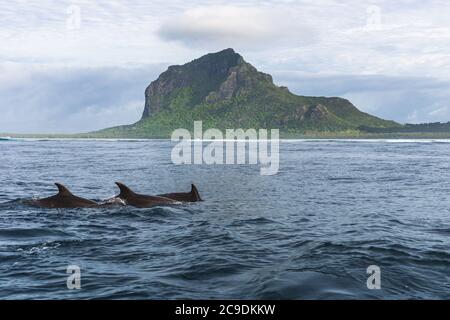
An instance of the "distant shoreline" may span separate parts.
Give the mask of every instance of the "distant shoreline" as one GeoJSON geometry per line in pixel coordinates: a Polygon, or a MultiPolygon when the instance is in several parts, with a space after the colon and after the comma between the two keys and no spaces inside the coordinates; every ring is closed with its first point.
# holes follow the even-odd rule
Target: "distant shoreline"
{"type": "MultiPolygon", "coordinates": [[[[411,139],[445,139],[450,139],[450,132],[410,133],[358,133],[354,132],[350,133],[335,132],[337,133],[324,132],[320,132],[304,134],[286,133],[280,132],[280,140],[365,140],[371,140],[390,139],[394,140],[411,139]]],[[[170,140],[170,136],[148,137],[134,136],[111,136],[94,133],[78,134],[24,134],[0,133],[0,138],[23,139],[38,139],[61,140],[136,140],[170,140]]]]}

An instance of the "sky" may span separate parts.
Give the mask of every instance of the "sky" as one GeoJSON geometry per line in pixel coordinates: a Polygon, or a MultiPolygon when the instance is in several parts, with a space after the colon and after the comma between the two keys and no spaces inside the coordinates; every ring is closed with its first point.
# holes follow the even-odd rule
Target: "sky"
{"type": "Polygon", "coordinates": [[[450,121],[450,4],[447,0],[422,1],[416,0],[343,1],[325,0],[303,1],[289,0],[267,1],[245,0],[241,1],[123,0],[94,1],[88,0],[0,0],[0,132],[21,133],[63,133],[84,132],[137,121],[143,112],[145,87],[171,64],[182,64],[205,54],[231,47],[261,71],[272,74],[276,84],[288,86],[294,94],[344,97],[353,102],[360,110],[402,123],[439,122],[450,121]]]}

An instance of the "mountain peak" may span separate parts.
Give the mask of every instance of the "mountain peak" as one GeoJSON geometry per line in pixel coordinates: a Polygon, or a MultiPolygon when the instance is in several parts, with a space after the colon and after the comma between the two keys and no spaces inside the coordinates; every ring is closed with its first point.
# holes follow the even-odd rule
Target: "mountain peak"
{"type": "Polygon", "coordinates": [[[241,55],[235,52],[231,47],[218,52],[207,54],[183,65],[172,65],[147,87],[145,94],[146,100],[143,115],[143,119],[168,108],[171,100],[171,96],[177,95],[181,92],[189,93],[189,105],[196,105],[205,102],[212,103],[225,99],[229,99],[236,96],[241,89],[250,90],[250,87],[262,81],[272,82],[271,76],[260,72],[250,64],[245,61],[241,55]]]}
{"type": "MultiPolygon", "coordinates": [[[[237,53],[236,52],[233,48],[228,48],[217,52],[207,54],[204,56],[202,57],[210,56],[208,55],[215,56],[236,56],[241,57],[241,55],[237,53]]],[[[199,58],[200,59],[203,57],[199,58]]]]}
{"type": "Polygon", "coordinates": [[[217,64],[226,66],[231,67],[243,62],[244,61],[241,55],[235,52],[233,48],[229,48],[217,52],[211,53],[206,54],[183,65],[174,65],[169,67],[169,69],[179,69],[182,67],[192,67],[190,68],[199,67],[208,67],[212,65],[217,64]]]}
{"type": "Polygon", "coordinates": [[[237,54],[233,48],[226,48],[228,49],[224,49],[218,52],[215,53],[222,53],[233,54],[237,54]]]}

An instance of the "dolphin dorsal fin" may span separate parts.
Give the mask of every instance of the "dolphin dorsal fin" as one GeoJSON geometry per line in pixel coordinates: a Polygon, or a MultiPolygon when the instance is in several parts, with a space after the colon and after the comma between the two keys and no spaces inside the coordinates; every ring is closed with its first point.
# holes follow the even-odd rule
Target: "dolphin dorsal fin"
{"type": "Polygon", "coordinates": [[[191,194],[195,201],[204,201],[201,198],[199,193],[198,190],[194,184],[191,184],[191,194]]]}
{"type": "Polygon", "coordinates": [[[57,183],[54,184],[57,186],[57,187],[59,191],[58,195],[72,195],[72,194],[64,185],[57,183]]]}
{"type": "Polygon", "coordinates": [[[120,182],[116,182],[116,184],[119,188],[120,189],[120,193],[119,196],[123,196],[129,194],[134,194],[134,192],[128,187],[122,183],[120,182]]]}

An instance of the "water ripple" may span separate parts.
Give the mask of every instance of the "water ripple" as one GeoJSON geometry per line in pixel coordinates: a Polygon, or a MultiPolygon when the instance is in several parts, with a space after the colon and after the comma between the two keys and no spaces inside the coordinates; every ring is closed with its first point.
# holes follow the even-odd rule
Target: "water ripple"
{"type": "Polygon", "coordinates": [[[450,156],[449,142],[393,141],[290,141],[281,143],[281,174],[269,177],[260,176],[255,166],[173,166],[170,160],[171,142],[165,141],[11,141],[2,145],[0,203],[0,299],[222,299],[450,299],[450,220],[450,171],[446,161],[450,156]],[[58,210],[35,208],[25,205],[24,200],[54,194],[54,181],[65,182],[75,194],[97,200],[107,199],[118,192],[113,182],[118,180],[132,183],[136,190],[152,194],[187,190],[192,182],[198,186],[205,201],[193,204],[145,209],[128,207],[58,210]],[[68,290],[66,267],[75,264],[82,269],[82,290],[68,290]],[[382,290],[369,290],[366,286],[368,265],[377,265],[381,268],[382,290]]]}

